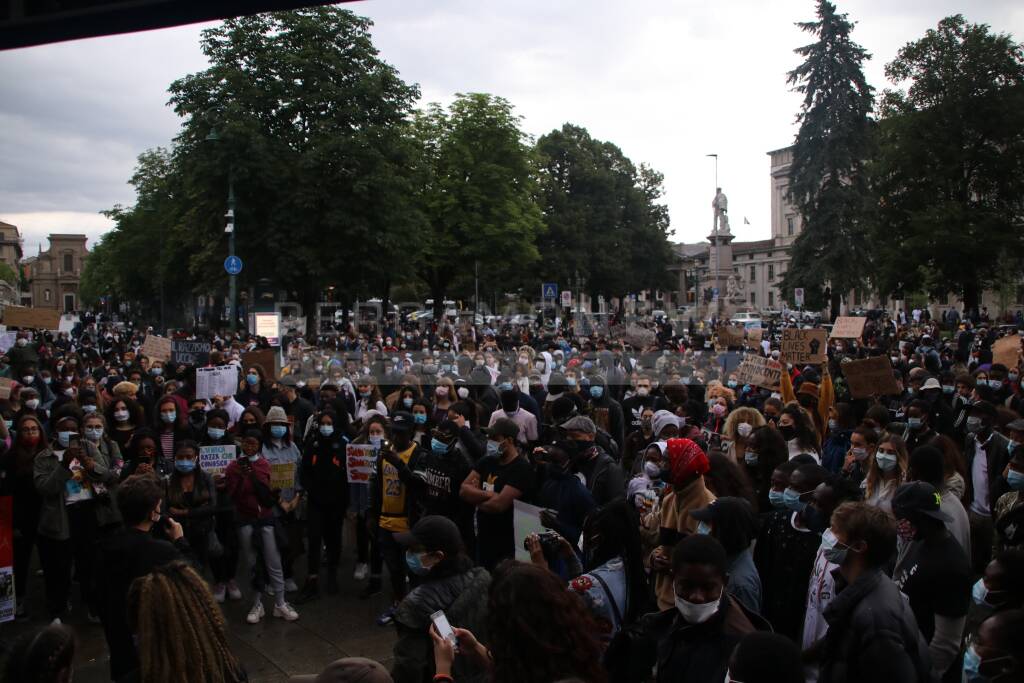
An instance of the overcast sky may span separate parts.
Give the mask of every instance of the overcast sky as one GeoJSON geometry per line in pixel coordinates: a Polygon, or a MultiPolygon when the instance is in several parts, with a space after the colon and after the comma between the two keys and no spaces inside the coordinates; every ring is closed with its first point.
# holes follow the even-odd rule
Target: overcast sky
{"type": "MultiPolygon", "coordinates": [[[[420,84],[424,101],[449,102],[456,92],[490,92],[512,101],[528,133],[537,137],[569,121],[587,127],[593,136],[616,143],[635,163],[646,162],[663,173],[675,240],[700,241],[709,233],[714,183],[712,153],[719,154],[719,182],[729,197],[733,231],[743,240],[769,237],[769,151],[792,143],[799,100],[786,86],[785,73],[799,62],[791,50],[810,41],[792,23],[813,18],[814,0],[734,0],[712,4],[701,0],[518,0],[365,0],[346,4],[349,9],[374,19],[373,38],[384,59],[397,67],[405,81],[420,84]]],[[[170,143],[180,123],[167,105],[167,85],[182,75],[204,69],[199,25],[0,52],[0,219],[20,226],[30,255],[50,232],[85,232],[93,243],[110,225],[98,212],[114,205],[134,203],[134,192],[126,183],[140,151],[170,143]]],[[[1018,0],[839,0],[838,7],[858,23],[853,35],[873,56],[867,67],[868,81],[880,90],[886,86],[882,69],[904,43],[917,39],[944,16],[962,11],[969,21],[987,23],[996,30],[1024,37],[1024,4],[1018,0]]]]}

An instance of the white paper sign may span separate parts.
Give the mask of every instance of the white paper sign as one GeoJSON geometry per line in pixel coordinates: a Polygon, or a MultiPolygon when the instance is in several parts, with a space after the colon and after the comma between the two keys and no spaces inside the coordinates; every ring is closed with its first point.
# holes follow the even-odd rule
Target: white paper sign
{"type": "Polygon", "coordinates": [[[196,399],[211,399],[215,396],[233,396],[238,390],[238,368],[233,365],[225,365],[216,367],[196,368],[196,399]]]}
{"type": "Polygon", "coordinates": [[[228,464],[236,458],[236,446],[232,445],[213,445],[209,446],[202,446],[199,450],[199,461],[201,469],[212,475],[223,475],[224,471],[228,464]]]}
{"type": "Polygon", "coordinates": [[[515,499],[513,511],[514,515],[515,559],[524,562],[531,562],[530,555],[525,548],[525,539],[531,534],[540,534],[545,530],[540,520],[540,515],[542,508],[522,502],[515,499]]]}

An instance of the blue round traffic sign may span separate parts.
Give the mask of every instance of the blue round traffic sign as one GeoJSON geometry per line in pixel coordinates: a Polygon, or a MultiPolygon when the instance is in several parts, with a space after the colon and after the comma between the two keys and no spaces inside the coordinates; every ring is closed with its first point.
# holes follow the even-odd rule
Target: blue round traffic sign
{"type": "Polygon", "coordinates": [[[227,257],[224,262],[224,267],[227,273],[231,275],[237,275],[242,271],[243,263],[241,259],[237,256],[232,255],[227,257]]]}

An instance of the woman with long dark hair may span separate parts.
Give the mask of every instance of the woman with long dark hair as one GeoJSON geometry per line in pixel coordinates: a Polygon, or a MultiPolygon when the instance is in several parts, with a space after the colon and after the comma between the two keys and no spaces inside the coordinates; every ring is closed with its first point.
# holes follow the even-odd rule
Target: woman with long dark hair
{"type": "Polygon", "coordinates": [[[784,438],[773,425],[755,428],[748,439],[744,455],[744,464],[748,475],[753,482],[758,511],[764,513],[772,511],[769,495],[772,488],[772,473],[779,465],[788,461],[788,449],[784,438]]]}
{"type": "Polygon", "coordinates": [[[816,463],[820,463],[819,437],[811,413],[796,403],[789,403],[784,407],[780,416],[778,429],[786,441],[791,459],[804,454],[810,455],[816,463]]]}

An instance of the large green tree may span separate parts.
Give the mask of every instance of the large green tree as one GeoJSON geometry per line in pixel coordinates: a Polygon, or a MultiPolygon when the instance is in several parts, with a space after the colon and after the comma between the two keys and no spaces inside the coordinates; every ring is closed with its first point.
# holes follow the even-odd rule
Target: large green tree
{"type": "Polygon", "coordinates": [[[672,252],[668,237],[669,221],[667,209],[661,202],[663,175],[644,165],[638,167],[614,144],[594,139],[585,128],[568,123],[538,139],[536,149],[540,165],[540,201],[547,227],[539,242],[541,261],[538,266],[539,280],[560,282],[567,286],[577,274],[586,280],[587,291],[593,295],[621,298],[631,292],[666,287],[672,252]]]}
{"type": "Polygon", "coordinates": [[[992,33],[987,25],[968,23],[961,15],[944,18],[921,39],[903,46],[885,72],[897,88],[884,93],[881,110],[880,155],[873,171],[881,198],[874,243],[891,247],[879,250],[878,283],[885,293],[920,290],[940,298],[952,292],[961,297],[967,310],[977,308],[981,291],[998,284],[1009,266],[1018,274],[1024,244],[1024,50],[1009,35],[992,33]]]}
{"type": "Polygon", "coordinates": [[[869,272],[868,224],[866,212],[870,205],[870,187],[864,167],[871,151],[873,91],[865,79],[862,65],[871,56],[850,37],[854,24],[829,1],[817,0],[817,21],[796,24],[803,30],[816,36],[816,41],[795,50],[805,61],[788,74],[788,81],[804,98],[797,120],[800,125],[793,150],[789,194],[802,219],[802,229],[792,247],[790,265],[781,283],[786,299],[796,287],[805,287],[808,305],[814,307],[826,303],[825,291],[830,289],[828,300],[833,318],[838,315],[841,295],[863,284],[869,272]]]}
{"type": "Polygon", "coordinates": [[[447,110],[434,103],[417,115],[413,126],[420,157],[413,170],[417,183],[416,202],[429,224],[420,241],[418,257],[412,269],[428,289],[434,301],[435,320],[439,318],[444,298],[454,286],[470,287],[477,266],[488,287],[513,292],[538,258],[536,239],[543,227],[540,211],[534,200],[536,171],[529,142],[510,103],[503,98],[481,93],[460,94],[447,110]]]}

